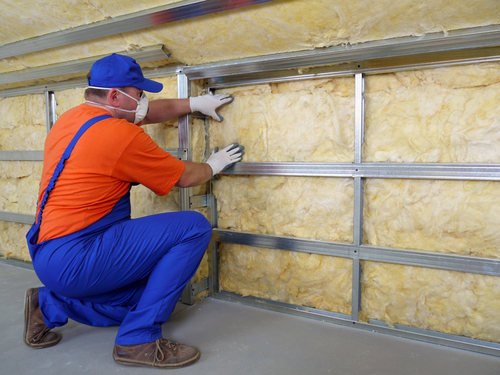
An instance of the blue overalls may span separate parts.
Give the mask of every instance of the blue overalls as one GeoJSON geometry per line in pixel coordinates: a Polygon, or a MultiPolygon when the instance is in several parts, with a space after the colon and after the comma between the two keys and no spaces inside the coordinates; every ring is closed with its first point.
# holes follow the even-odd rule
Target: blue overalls
{"type": "Polygon", "coordinates": [[[103,326],[120,325],[115,344],[120,345],[142,344],[152,342],[162,337],[161,324],[168,320],[185,286],[195,274],[211,238],[212,227],[203,215],[190,211],[160,214],[132,220],[130,216],[130,189],[118,202],[109,214],[84,229],[65,236],[37,243],[42,214],[49,195],[76,143],[89,127],[97,122],[112,116],[104,115],[90,120],[82,126],[68,146],[56,168],[42,199],[37,219],[27,235],[28,244],[35,271],[45,287],[39,288],[39,301],[45,322],[50,329],[67,323],[68,318],[92,326],[103,326]]]}

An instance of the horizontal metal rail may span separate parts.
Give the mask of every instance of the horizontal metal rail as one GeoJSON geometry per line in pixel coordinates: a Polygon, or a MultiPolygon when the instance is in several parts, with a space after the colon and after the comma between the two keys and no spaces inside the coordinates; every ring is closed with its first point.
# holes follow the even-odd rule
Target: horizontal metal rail
{"type": "Polygon", "coordinates": [[[44,151],[0,151],[0,161],[43,161],[43,157],[44,151]]]}
{"type": "Polygon", "coordinates": [[[332,65],[293,69],[284,69],[215,77],[207,79],[207,88],[214,89],[247,85],[254,85],[275,82],[284,82],[311,79],[352,76],[358,73],[373,74],[396,72],[400,71],[442,67],[467,64],[500,61],[500,47],[484,47],[475,49],[456,50],[428,53],[423,53],[419,55],[403,56],[398,56],[386,58],[360,59],[356,61],[347,61],[332,65]]]}
{"type": "Polygon", "coordinates": [[[392,335],[393,336],[431,343],[459,349],[462,349],[489,355],[500,356],[500,344],[458,336],[398,325],[393,328],[388,327],[384,323],[376,321],[371,321],[367,323],[352,321],[350,316],[330,312],[301,306],[254,297],[246,297],[233,293],[223,291],[223,292],[214,295],[214,298],[221,300],[264,309],[324,322],[342,325],[368,331],[392,335]]]}
{"type": "MultiPolygon", "coordinates": [[[[408,66],[415,66],[429,63],[444,62],[450,63],[456,61],[485,58],[492,58],[498,55],[498,49],[494,48],[500,46],[500,26],[494,25],[453,31],[446,33],[433,33],[418,37],[405,37],[366,42],[353,45],[344,45],[306,51],[276,54],[186,67],[183,72],[191,79],[205,79],[214,78],[209,85],[222,84],[227,77],[235,75],[243,75],[244,79],[249,79],[249,74],[276,71],[283,71],[289,69],[301,69],[306,76],[310,67],[349,63],[351,64],[340,69],[352,71],[353,68],[361,69],[355,73],[367,72],[370,68],[385,69],[394,64],[399,67],[403,65],[408,66]],[[390,65],[373,67],[374,61],[382,58],[390,65]],[[365,67],[361,66],[363,61],[372,62],[365,67]],[[402,60],[395,59],[401,57],[407,57],[402,60]]],[[[289,75],[297,76],[296,72],[288,71],[289,75]]]]}
{"type": "Polygon", "coordinates": [[[28,261],[25,261],[14,258],[8,258],[1,256],[0,257],[0,263],[2,263],[27,269],[29,269],[34,270],[32,262],[28,261]]]}
{"type": "Polygon", "coordinates": [[[16,213],[0,211],[0,221],[4,221],[20,223],[25,224],[33,224],[35,221],[35,215],[16,213]]]}
{"type": "MultiPolygon", "coordinates": [[[[0,161],[43,161],[43,157],[44,151],[0,151],[0,161]]],[[[183,149],[171,148],[165,148],[164,151],[169,152],[173,156],[181,160],[186,160],[187,154],[187,150],[183,149]]]]}
{"type": "Polygon", "coordinates": [[[218,242],[285,250],[340,257],[396,264],[454,271],[465,272],[495,276],[500,276],[500,259],[484,258],[469,256],[390,248],[365,245],[357,246],[353,244],[304,239],[291,237],[238,232],[213,228],[212,240],[218,242]]]}
{"type": "MultiPolygon", "coordinates": [[[[7,84],[43,78],[49,78],[71,74],[86,72],[88,72],[96,60],[109,55],[110,54],[83,59],[70,61],[58,64],[53,64],[37,68],[32,68],[11,73],[0,74],[0,84],[7,84]]],[[[136,60],[138,63],[166,59],[171,55],[165,51],[163,45],[157,45],[150,47],[146,47],[142,50],[133,52],[128,51],[118,52],[121,54],[126,55],[136,60]]]]}
{"type": "Polygon", "coordinates": [[[408,179],[435,179],[458,180],[490,180],[495,181],[500,180],[500,164],[471,164],[411,163],[312,163],[305,162],[253,163],[241,162],[221,174],[228,175],[246,175],[324,177],[341,177],[350,178],[354,177],[408,179]]]}
{"type": "Polygon", "coordinates": [[[0,46],[0,59],[34,52],[76,43],[156,26],[181,20],[212,14],[229,10],[268,2],[273,0],[187,0],[150,9],[89,24],[51,33],[36,37],[0,46]]]}
{"type": "MultiPolygon", "coordinates": [[[[86,87],[88,83],[86,78],[77,78],[64,81],[42,84],[18,88],[8,89],[0,91],[0,97],[12,97],[31,94],[36,94],[43,93],[47,91],[60,91],[82,87],[86,87]]],[[[177,74],[177,73],[184,65],[173,64],[172,65],[168,65],[158,68],[149,68],[143,69],[143,73],[146,78],[164,77],[177,74]]]]}

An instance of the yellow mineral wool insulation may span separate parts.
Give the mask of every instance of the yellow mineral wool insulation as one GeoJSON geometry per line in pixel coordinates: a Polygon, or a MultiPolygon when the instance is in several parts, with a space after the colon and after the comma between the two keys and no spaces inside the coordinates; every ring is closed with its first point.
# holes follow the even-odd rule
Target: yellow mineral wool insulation
{"type": "Polygon", "coordinates": [[[206,135],[205,126],[203,121],[199,119],[193,119],[192,122],[192,162],[203,163],[206,161],[206,150],[205,152],[206,144],[206,135]]]}
{"type": "Polygon", "coordinates": [[[158,196],[149,189],[141,185],[132,188],[131,193],[131,206],[132,212],[131,214],[132,218],[136,218],[166,212],[175,212],[179,211],[179,189],[175,187],[172,190],[167,196],[158,196]]]}
{"type": "Polygon", "coordinates": [[[309,80],[287,83],[267,84],[226,89],[219,92],[234,95],[235,101],[218,111],[225,119],[220,123],[211,120],[210,131],[210,148],[225,146],[236,141],[245,146],[245,162],[272,162],[295,161],[326,162],[352,162],[354,158],[354,78],[333,78],[331,79],[309,80]]]}
{"type": "Polygon", "coordinates": [[[217,199],[218,217],[219,228],[241,231],[333,241],[341,241],[352,242],[353,220],[353,183],[352,179],[287,177],[280,176],[272,177],[232,177],[226,176],[216,181],[214,185],[214,193],[217,199]]]}
{"type": "Polygon", "coordinates": [[[500,342],[500,317],[498,313],[500,306],[500,278],[491,276],[372,262],[362,262],[362,287],[361,310],[363,315],[370,319],[385,321],[390,325],[397,324],[489,341],[500,342]]]}
{"type": "Polygon", "coordinates": [[[19,259],[26,261],[31,261],[31,260],[26,240],[26,235],[31,226],[31,225],[16,223],[12,222],[0,221],[0,256],[19,259]]]}
{"type": "Polygon", "coordinates": [[[500,103],[498,99],[500,92],[500,63],[478,64],[368,76],[366,80],[365,101],[365,133],[364,160],[374,162],[415,162],[500,163],[500,103]]]}
{"type": "Polygon", "coordinates": [[[45,34],[105,20],[110,18],[128,14],[181,1],[179,0],[143,0],[139,1],[129,0],[115,0],[111,1],[99,0],[72,0],[63,2],[55,0],[13,2],[2,0],[0,4],[2,11],[2,22],[0,28],[0,45],[45,34]]]}
{"type": "Polygon", "coordinates": [[[240,294],[244,296],[251,296],[346,314],[351,314],[352,285],[352,261],[347,259],[313,254],[229,244],[221,244],[220,251],[220,283],[223,290],[240,294]]]}
{"type": "Polygon", "coordinates": [[[85,90],[85,87],[81,88],[77,88],[64,90],[55,92],[55,97],[57,105],[56,109],[56,113],[58,117],[67,111],[85,102],[84,94],[85,90]]]}
{"type": "Polygon", "coordinates": [[[364,184],[365,206],[363,222],[363,232],[364,243],[372,245],[467,255],[495,258],[500,258],[500,235],[498,229],[500,225],[500,182],[470,181],[395,180],[368,179],[364,184]]]}
{"type": "MultiPolygon", "coordinates": [[[[202,259],[199,267],[191,281],[193,283],[203,283],[205,279],[209,277],[210,268],[209,263],[210,265],[211,253],[211,246],[209,245],[205,254],[202,259]]],[[[195,295],[195,300],[197,301],[202,299],[208,297],[208,291],[204,291],[195,295]]],[[[202,214],[208,219],[208,212],[207,208],[199,208],[192,211],[196,211],[202,214]]],[[[199,192],[195,190],[194,194],[198,194],[199,192]]]]}
{"type": "Polygon", "coordinates": [[[42,171],[42,162],[20,161],[0,161],[0,211],[28,214],[35,214],[36,208],[36,203],[42,171]]]}
{"type": "MultiPolygon", "coordinates": [[[[396,3],[390,0],[345,1],[341,0],[287,0],[268,3],[171,23],[131,32],[10,58],[0,60],[0,68],[2,72],[54,63],[82,58],[158,44],[163,44],[172,54],[172,60],[191,65],[224,60],[311,49],[383,39],[424,34],[500,23],[500,3],[496,0],[476,0],[472,2],[461,2],[445,0],[426,0],[418,2],[411,0],[402,0],[396,3]]],[[[55,2],[55,0],[9,5],[3,0],[1,9],[5,9],[0,35],[4,36],[0,43],[6,43],[95,22],[111,17],[156,6],[158,2],[128,1],[124,7],[120,0],[92,2],[81,0],[75,0],[70,3],[55,2]],[[50,13],[39,9],[51,9],[50,13]]]]}
{"type": "Polygon", "coordinates": [[[43,150],[45,140],[47,133],[45,106],[44,94],[34,94],[15,97],[0,98],[0,136],[0,151],[29,150],[43,150]]]}

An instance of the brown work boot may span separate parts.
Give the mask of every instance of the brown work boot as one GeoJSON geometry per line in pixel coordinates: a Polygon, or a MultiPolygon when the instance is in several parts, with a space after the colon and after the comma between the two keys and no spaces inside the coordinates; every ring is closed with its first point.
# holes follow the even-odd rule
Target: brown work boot
{"type": "Polygon", "coordinates": [[[37,349],[50,347],[56,345],[61,339],[60,335],[51,331],[46,325],[41,311],[39,305],[39,301],[38,288],[32,288],[27,290],[25,298],[25,302],[24,317],[25,321],[23,337],[23,341],[28,347],[37,349]]]}
{"type": "Polygon", "coordinates": [[[131,345],[114,345],[113,358],[117,364],[129,366],[140,366],[167,369],[171,369],[183,367],[193,364],[200,358],[200,353],[196,348],[189,346],[172,342],[164,338],[160,338],[154,342],[145,344],[131,345]]]}

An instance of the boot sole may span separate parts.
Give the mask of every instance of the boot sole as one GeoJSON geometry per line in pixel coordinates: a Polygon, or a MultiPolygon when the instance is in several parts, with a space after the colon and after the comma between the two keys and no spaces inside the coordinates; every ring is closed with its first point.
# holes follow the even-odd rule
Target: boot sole
{"type": "Polygon", "coordinates": [[[33,293],[34,288],[31,288],[26,291],[25,295],[24,306],[24,323],[23,338],[23,342],[29,347],[35,349],[41,349],[53,346],[60,342],[61,338],[59,335],[58,339],[51,342],[40,344],[35,344],[29,343],[28,338],[29,311],[31,310],[31,305],[30,298],[33,293]]]}
{"type": "Polygon", "coordinates": [[[163,369],[172,369],[184,367],[188,366],[195,363],[199,360],[201,355],[199,351],[196,356],[186,361],[174,364],[168,364],[160,365],[147,362],[141,362],[119,358],[116,358],[113,354],[113,358],[116,363],[122,365],[134,367],[147,367],[163,369]]]}

